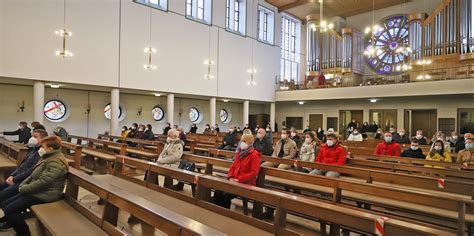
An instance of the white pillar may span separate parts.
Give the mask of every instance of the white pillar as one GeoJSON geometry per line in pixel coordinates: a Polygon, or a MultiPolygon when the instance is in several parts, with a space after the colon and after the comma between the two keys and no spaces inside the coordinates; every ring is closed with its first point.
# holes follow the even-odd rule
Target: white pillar
{"type": "Polygon", "coordinates": [[[270,123],[272,131],[276,130],[275,129],[275,124],[276,118],[275,113],[276,115],[275,110],[275,103],[271,103],[270,106],[270,123]]]}
{"type": "Polygon", "coordinates": [[[120,113],[119,108],[120,98],[119,100],[120,94],[120,90],[117,88],[113,88],[111,91],[111,104],[110,106],[111,110],[110,129],[110,134],[113,135],[120,135],[119,122],[119,117],[120,113]]]}
{"type": "Polygon", "coordinates": [[[214,97],[210,99],[210,125],[215,127],[216,123],[216,98],[214,97]]]}
{"type": "Polygon", "coordinates": [[[168,94],[167,99],[167,121],[172,125],[174,125],[174,94],[168,94]]]}
{"type": "Polygon", "coordinates": [[[243,126],[244,126],[249,123],[249,101],[247,100],[243,102],[243,126]]]}
{"type": "Polygon", "coordinates": [[[42,124],[44,123],[44,115],[43,111],[44,107],[44,101],[45,91],[44,82],[39,81],[35,81],[34,84],[34,117],[33,115],[34,120],[42,124]]]}

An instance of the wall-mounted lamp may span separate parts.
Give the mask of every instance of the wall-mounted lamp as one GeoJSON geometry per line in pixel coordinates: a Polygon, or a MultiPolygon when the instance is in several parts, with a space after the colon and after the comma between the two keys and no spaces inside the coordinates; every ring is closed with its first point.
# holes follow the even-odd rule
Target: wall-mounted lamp
{"type": "Polygon", "coordinates": [[[88,104],[85,112],[86,115],[89,115],[91,110],[91,106],[92,105],[88,104]]]}
{"type": "Polygon", "coordinates": [[[24,112],[25,107],[25,103],[23,99],[19,107],[18,108],[17,112],[24,112]]]}
{"type": "Polygon", "coordinates": [[[143,110],[141,105],[138,109],[137,114],[139,116],[143,115],[142,114],[142,112],[143,110]]]}

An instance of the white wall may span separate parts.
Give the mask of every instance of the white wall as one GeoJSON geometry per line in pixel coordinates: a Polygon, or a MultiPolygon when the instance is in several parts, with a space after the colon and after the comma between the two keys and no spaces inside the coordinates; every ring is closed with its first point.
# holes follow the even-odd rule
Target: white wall
{"type": "MultiPolygon", "coordinates": [[[[46,88],[45,95],[45,100],[56,98],[65,102],[68,106],[69,116],[65,121],[57,123],[49,121],[45,118],[45,126],[50,133],[58,125],[65,127],[71,134],[95,137],[99,134],[109,130],[109,121],[103,116],[103,110],[106,104],[110,102],[110,93],[102,92],[68,89],[54,89],[46,88]],[[90,111],[89,116],[87,113],[88,104],[90,104],[90,111]]],[[[0,131],[4,131],[15,130],[20,121],[26,121],[31,124],[33,117],[33,90],[32,86],[27,86],[0,84],[0,109],[2,112],[0,116],[0,131]],[[19,112],[18,109],[24,99],[26,108],[23,112],[19,112]]],[[[153,120],[151,112],[154,106],[159,105],[166,111],[166,96],[157,97],[148,95],[125,94],[121,92],[120,97],[120,103],[125,111],[125,118],[120,122],[120,126],[124,125],[129,126],[134,122],[144,124],[152,124],[154,132],[161,134],[166,123],[166,118],[159,122],[153,120]],[[142,108],[142,114],[138,115],[139,106],[142,108]]],[[[189,111],[191,107],[196,107],[202,111],[203,118],[201,122],[197,124],[199,128],[198,132],[203,132],[205,124],[209,122],[210,105],[209,100],[202,100],[182,98],[175,98],[175,120],[177,125],[184,128],[185,132],[189,131],[191,124],[189,117],[189,111]],[[182,112],[181,116],[178,115],[182,112]]],[[[243,106],[241,102],[227,102],[217,101],[216,120],[222,131],[226,131],[231,126],[242,126],[242,112],[243,106]],[[221,123],[218,112],[224,107],[232,116],[231,121],[227,124],[221,123]]],[[[254,106],[260,107],[259,103],[254,106]]]]}
{"type": "Polygon", "coordinates": [[[274,78],[279,74],[280,32],[281,17],[276,8],[268,4],[263,0],[247,0],[247,37],[228,32],[223,28],[225,24],[225,0],[213,0],[213,27],[184,18],[184,0],[169,0],[169,12],[152,9],[153,21],[152,40],[151,45],[158,50],[152,59],[158,70],[150,72],[143,69],[147,58],[143,50],[149,43],[149,16],[150,8],[136,3],[131,0],[68,0],[66,26],[74,35],[66,41],[68,49],[74,53],[74,57],[65,59],[59,58],[53,53],[61,47],[61,40],[53,31],[63,28],[62,0],[26,0],[22,1],[10,0],[2,0],[0,6],[0,36],[0,76],[38,80],[63,82],[178,93],[244,99],[250,99],[256,101],[272,101],[274,97],[274,78]],[[258,3],[275,11],[275,45],[269,45],[255,40],[257,20],[256,16],[258,3]],[[207,68],[203,63],[209,56],[208,40],[211,41],[210,59],[217,63],[211,71],[218,78],[209,82],[203,78],[207,68]],[[246,71],[252,66],[259,72],[255,75],[258,85],[253,87],[246,86],[250,76],[246,71]],[[252,44],[253,46],[253,66],[252,63],[252,44]],[[209,39],[209,28],[212,34],[209,39]]]}
{"type": "Polygon", "coordinates": [[[276,121],[280,126],[287,116],[292,117],[303,117],[304,122],[303,127],[309,124],[309,114],[323,114],[323,128],[327,131],[327,117],[339,117],[339,110],[363,110],[364,121],[369,121],[369,109],[397,109],[397,127],[403,127],[403,113],[405,109],[437,109],[437,114],[438,118],[457,118],[457,108],[474,108],[473,98],[471,94],[463,97],[456,96],[454,99],[449,96],[441,96],[437,97],[431,96],[387,98],[388,99],[382,99],[376,103],[371,103],[365,99],[314,101],[307,102],[303,105],[298,105],[297,102],[278,102],[276,106],[276,121]]]}

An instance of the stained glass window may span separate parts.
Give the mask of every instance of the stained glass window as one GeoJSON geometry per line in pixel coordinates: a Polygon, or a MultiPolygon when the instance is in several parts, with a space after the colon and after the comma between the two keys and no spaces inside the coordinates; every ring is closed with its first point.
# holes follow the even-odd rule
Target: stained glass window
{"type": "Polygon", "coordinates": [[[191,122],[195,123],[199,121],[200,117],[200,112],[197,108],[193,107],[191,107],[189,115],[191,122]]]}
{"type": "MultiPolygon", "coordinates": [[[[111,108],[110,103],[106,105],[104,109],[104,115],[106,119],[110,120],[111,118],[111,108]]],[[[122,107],[120,105],[119,108],[119,119],[120,119],[124,118],[121,116],[123,115],[122,111],[122,107]]]]}
{"type": "Polygon", "coordinates": [[[159,106],[155,106],[152,110],[152,114],[153,118],[155,121],[159,121],[163,120],[164,116],[164,112],[163,108],[159,106]]]}
{"type": "Polygon", "coordinates": [[[395,74],[400,72],[396,70],[397,66],[401,66],[408,55],[406,52],[397,52],[397,48],[408,45],[408,18],[404,15],[395,15],[387,18],[378,24],[382,29],[376,32],[373,37],[368,39],[367,46],[367,50],[370,50],[374,46],[375,50],[375,54],[367,57],[367,63],[370,68],[377,73],[382,74],[395,74]]]}
{"type": "Polygon", "coordinates": [[[225,123],[229,123],[231,119],[230,114],[226,109],[221,109],[220,112],[220,118],[221,122],[225,123]]]}
{"type": "Polygon", "coordinates": [[[63,121],[67,113],[67,108],[65,104],[62,101],[53,99],[54,100],[50,100],[45,103],[43,111],[46,118],[51,121],[56,122],[58,122],[63,121]]]}

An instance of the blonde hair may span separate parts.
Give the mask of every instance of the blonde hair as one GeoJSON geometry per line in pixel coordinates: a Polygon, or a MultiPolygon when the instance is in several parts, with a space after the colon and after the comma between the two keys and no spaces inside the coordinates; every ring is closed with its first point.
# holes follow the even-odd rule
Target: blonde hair
{"type": "Polygon", "coordinates": [[[253,143],[254,141],[254,136],[250,133],[251,134],[245,133],[241,136],[241,141],[246,141],[250,143],[253,143]]]}
{"type": "Polygon", "coordinates": [[[252,131],[249,129],[244,129],[243,132],[243,134],[252,134],[252,131]]]}
{"type": "Polygon", "coordinates": [[[170,129],[167,134],[168,134],[169,137],[170,135],[174,137],[175,138],[177,138],[179,136],[179,132],[175,129],[170,129]]]}

